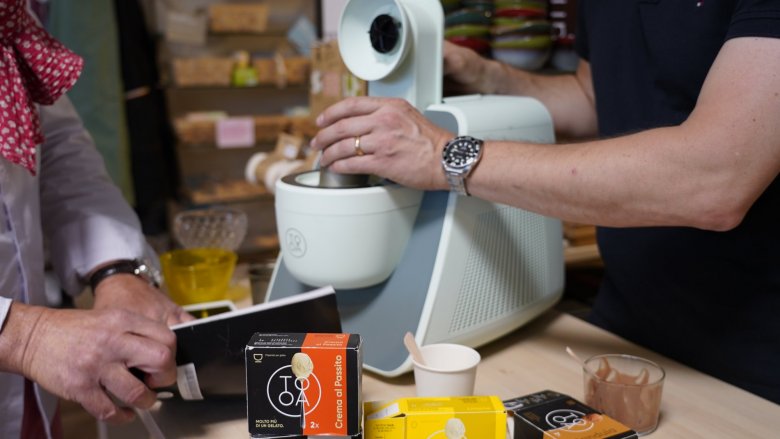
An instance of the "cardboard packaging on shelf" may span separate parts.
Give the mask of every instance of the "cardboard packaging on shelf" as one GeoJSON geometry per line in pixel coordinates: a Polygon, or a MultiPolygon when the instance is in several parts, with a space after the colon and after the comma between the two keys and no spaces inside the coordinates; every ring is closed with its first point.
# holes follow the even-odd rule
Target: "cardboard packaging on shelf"
{"type": "Polygon", "coordinates": [[[337,40],[317,44],[312,48],[311,57],[310,102],[310,113],[314,118],[327,107],[346,97],[367,95],[367,83],[353,75],[347,68],[340,55],[337,40]]]}
{"type": "Polygon", "coordinates": [[[278,54],[272,57],[257,57],[252,60],[252,64],[257,73],[258,84],[265,85],[275,85],[282,88],[289,85],[302,85],[307,84],[309,77],[311,62],[309,58],[300,56],[283,56],[278,54]]]}
{"type": "Polygon", "coordinates": [[[237,32],[260,33],[267,31],[269,15],[269,7],[265,4],[233,3],[218,3],[209,5],[208,11],[209,19],[209,29],[213,32],[237,32]]]}
{"type": "Polygon", "coordinates": [[[172,62],[173,78],[176,85],[183,87],[206,86],[230,86],[231,76],[236,61],[231,57],[201,56],[200,57],[184,58],[175,58],[172,62]]]}
{"type": "MultiPolygon", "coordinates": [[[[230,118],[227,114],[189,113],[187,115],[174,119],[174,126],[178,139],[182,142],[190,144],[211,143],[216,141],[217,124],[222,120],[230,118]]],[[[279,136],[291,128],[295,118],[281,114],[251,115],[255,142],[259,143],[276,141],[279,136]]],[[[235,117],[248,117],[246,116],[231,116],[235,117]]]]}

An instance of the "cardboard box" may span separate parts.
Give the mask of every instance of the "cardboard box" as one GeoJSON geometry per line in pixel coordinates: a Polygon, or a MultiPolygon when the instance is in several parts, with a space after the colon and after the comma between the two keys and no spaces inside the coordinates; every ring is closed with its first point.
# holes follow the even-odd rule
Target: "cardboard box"
{"type": "Polygon", "coordinates": [[[362,429],[362,340],[358,334],[292,333],[255,333],[245,348],[247,399],[247,412],[250,436],[254,438],[274,437],[296,435],[330,435],[351,436],[360,434],[362,429]]]}
{"type": "Polygon", "coordinates": [[[504,405],[513,415],[513,439],[637,439],[637,434],[628,427],[567,395],[546,390],[536,393],[504,401],[504,405]]]}
{"type": "Polygon", "coordinates": [[[176,84],[181,87],[196,86],[229,86],[235,60],[229,57],[219,57],[201,56],[203,57],[185,58],[177,58],[173,59],[173,77],[176,84]]]}
{"type": "MultiPolygon", "coordinates": [[[[189,113],[183,117],[179,117],[174,120],[174,128],[178,138],[181,142],[189,144],[212,143],[217,141],[217,129],[220,120],[224,120],[231,116],[215,114],[211,117],[207,114],[189,113]]],[[[249,116],[236,115],[231,117],[252,117],[255,143],[275,142],[280,135],[292,128],[293,118],[289,116],[278,114],[268,114],[249,116]]]]}
{"type": "Polygon", "coordinates": [[[365,439],[402,439],[457,438],[504,439],[506,435],[506,412],[499,398],[495,396],[473,396],[469,397],[404,398],[390,401],[366,402],[364,409],[366,414],[365,427],[365,439]]]}
{"type": "Polygon", "coordinates": [[[258,84],[265,85],[275,85],[281,88],[290,85],[303,85],[308,83],[310,71],[311,60],[306,57],[296,56],[286,57],[279,55],[280,56],[253,58],[252,65],[257,73],[257,78],[258,84]]]}
{"type": "Polygon", "coordinates": [[[340,55],[337,41],[333,41],[317,44],[312,49],[311,58],[310,100],[309,98],[310,113],[314,118],[329,106],[347,97],[367,95],[368,89],[367,82],[354,76],[347,68],[340,55]]]}
{"type": "Polygon", "coordinates": [[[209,5],[208,9],[209,15],[209,27],[211,31],[219,33],[222,32],[240,32],[261,33],[266,31],[268,26],[269,14],[268,6],[264,4],[232,3],[218,3],[209,5]]]}

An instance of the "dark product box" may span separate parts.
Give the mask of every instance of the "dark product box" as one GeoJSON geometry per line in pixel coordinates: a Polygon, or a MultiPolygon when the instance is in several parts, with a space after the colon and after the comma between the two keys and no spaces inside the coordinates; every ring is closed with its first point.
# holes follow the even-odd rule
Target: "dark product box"
{"type": "Polygon", "coordinates": [[[638,439],[637,434],[628,427],[567,395],[546,390],[534,394],[503,401],[505,408],[513,413],[514,428],[513,439],[638,439]]]}
{"type": "Polygon", "coordinates": [[[301,435],[326,435],[353,436],[361,433],[362,421],[362,339],[358,334],[326,333],[255,333],[245,348],[247,399],[247,412],[250,437],[260,438],[301,435]]]}

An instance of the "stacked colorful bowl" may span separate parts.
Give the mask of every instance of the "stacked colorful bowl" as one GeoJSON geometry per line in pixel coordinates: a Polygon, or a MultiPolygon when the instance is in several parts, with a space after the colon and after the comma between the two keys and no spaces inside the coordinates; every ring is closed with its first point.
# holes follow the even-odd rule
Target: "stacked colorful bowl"
{"type": "Polygon", "coordinates": [[[492,57],[515,67],[527,70],[537,70],[542,68],[547,62],[550,56],[552,47],[552,26],[548,17],[548,2],[544,0],[500,0],[496,2],[491,32],[492,36],[492,57]]]}
{"type": "Polygon", "coordinates": [[[550,20],[553,27],[553,49],[549,64],[553,68],[560,71],[575,71],[577,67],[579,60],[574,48],[574,44],[576,36],[576,26],[577,0],[557,0],[550,3],[550,20]]]}
{"type": "Polygon", "coordinates": [[[445,14],[448,14],[456,10],[461,8],[461,1],[459,0],[441,0],[441,3],[445,14]]]}
{"type": "Polygon", "coordinates": [[[444,35],[446,39],[458,45],[470,48],[484,56],[490,56],[492,19],[494,5],[493,1],[477,0],[462,0],[457,2],[442,0],[445,13],[445,28],[444,35]]]}

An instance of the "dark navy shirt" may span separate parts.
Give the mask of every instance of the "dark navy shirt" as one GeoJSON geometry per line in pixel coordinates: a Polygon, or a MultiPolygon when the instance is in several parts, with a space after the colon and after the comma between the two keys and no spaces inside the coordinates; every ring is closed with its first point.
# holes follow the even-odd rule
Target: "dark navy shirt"
{"type": "MultiPolygon", "coordinates": [[[[776,178],[736,229],[722,233],[683,227],[598,228],[597,238],[605,266],[605,276],[590,318],[592,322],[633,341],[780,404],[780,181],[776,178]]],[[[723,43],[732,37],[757,36],[780,38],[780,0],[579,0],[577,52],[591,64],[600,135],[615,136],[650,128],[677,125],[684,121],[693,109],[707,73],[723,43]]]]}

